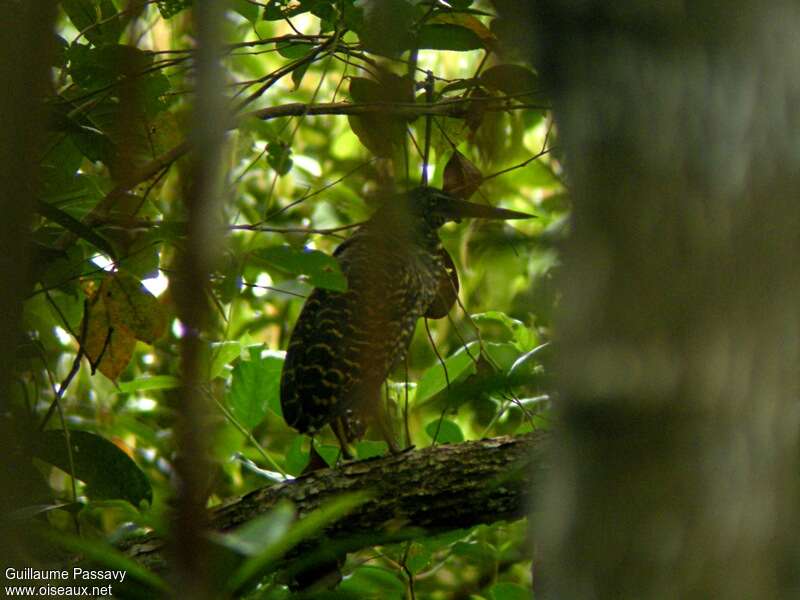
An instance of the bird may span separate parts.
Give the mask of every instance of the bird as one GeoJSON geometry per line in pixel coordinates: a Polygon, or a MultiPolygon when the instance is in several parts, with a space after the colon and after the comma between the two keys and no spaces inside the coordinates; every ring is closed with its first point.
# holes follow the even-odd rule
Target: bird
{"type": "Polygon", "coordinates": [[[442,245],[437,231],[446,223],[467,218],[498,219],[527,219],[533,215],[465,201],[434,187],[423,186],[387,198],[379,209],[332,253],[347,281],[346,291],[315,288],[306,300],[290,336],[281,375],[280,399],[283,416],[287,424],[300,432],[313,435],[329,424],[337,438],[344,458],[352,458],[348,445],[364,436],[368,423],[376,427],[393,453],[400,451],[381,397],[381,388],[388,375],[406,354],[420,317],[441,318],[447,315],[457,298],[458,278],[452,259],[442,245]]]}

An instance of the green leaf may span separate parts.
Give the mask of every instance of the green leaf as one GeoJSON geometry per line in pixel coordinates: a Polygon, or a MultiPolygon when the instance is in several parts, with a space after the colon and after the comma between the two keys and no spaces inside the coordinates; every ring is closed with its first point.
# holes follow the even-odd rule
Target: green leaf
{"type": "Polygon", "coordinates": [[[69,72],[75,82],[82,87],[90,89],[108,86],[119,80],[126,74],[139,73],[152,64],[152,54],[129,45],[114,44],[92,47],[81,44],[72,44],[68,50],[67,55],[69,59],[69,72]]]}
{"type": "Polygon", "coordinates": [[[49,220],[60,225],[77,236],[87,241],[100,251],[105,254],[113,260],[116,260],[116,253],[108,241],[91,228],[62,210],[52,205],[42,201],[35,202],[35,210],[40,214],[49,220]]]}
{"type": "Polygon", "coordinates": [[[120,393],[131,393],[139,391],[173,389],[180,387],[180,379],[174,376],[168,375],[157,375],[151,376],[141,377],[130,381],[117,383],[120,393]]]}
{"type": "MultiPolygon", "coordinates": [[[[415,401],[420,402],[424,401],[438,393],[447,387],[447,379],[445,375],[445,370],[438,361],[436,364],[425,371],[418,382],[416,390],[415,401]]],[[[444,361],[448,377],[451,384],[464,374],[471,374],[475,372],[475,365],[466,350],[467,348],[474,357],[477,352],[477,342],[472,342],[465,348],[461,348],[455,353],[444,361]]]]}
{"type": "Polygon", "coordinates": [[[413,38],[411,34],[411,29],[416,15],[414,6],[406,0],[371,0],[364,3],[364,15],[361,28],[356,30],[364,49],[370,52],[384,56],[395,57],[412,46],[413,38]]]}
{"type": "Polygon", "coordinates": [[[325,444],[315,441],[315,448],[317,452],[323,459],[329,467],[334,467],[340,456],[341,450],[339,446],[335,445],[325,444]]]}
{"type": "Polygon", "coordinates": [[[257,555],[250,558],[227,578],[227,589],[232,592],[238,590],[253,580],[258,576],[267,572],[270,567],[282,556],[303,540],[311,538],[327,526],[339,520],[358,506],[369,500],[370,495],[365,493],[353,493],[340,496],[326,502],[324,506],[305,516],[294,524],[286,535],[281,538],[279,542],[272,545],[257,555]]]}
{"type": "Polygon", "coordinates": [[[162,17],[165,19],[169,19],[183,10],[192,6],[194,0],[157,0],[158,7],[162,17]]]}
{"type": "Polygon", "coordinates": [[[355,444],[357,458],[361,460],[385,455],[388,449],[388,444],[383,441],[374,441],[364,440],[355,444]]]}
{"type": "Polygon", "coordinates": [[[307,12],[310,8],[303,3],[298,6],[288,8],[286,0],[269,0],[266,4],[264,12],[264,19],[270,21],[282,20],[288,18],[307,12]]]}
{"type": "Polygon", "coordinates": [[[263,261],[269,266],[287,272],[307,276],[311,286],[342,292],[347,290],[347,282],[336,259],[320,251],[305,249],[300,250],[287,245],[282,245],[257,249],[253,252],[254,256],[263,261]]]}
{"type": "Polygon", "coordinates": [[[259,18],[259,8],[257,4],[252,3],[247,0],[230,0],[230,5],[233,10],[251,23],[256,23],[259,18]]]}
{"type": "Polygon", "coordinates": [[[497,365],[503,372],[507,372],[511,368],[513,364],[519,357],[521,353],[514,343],[495,343],[491,342],[484,344],[484,351],[497,365]]]}
{"type": "Polygon", "coordinates": [[[478,35],[470,29],[455,24],[428,24],[420,28],[417,45],[421,49],[426,49],[452,51],[470,51],[484,48],[484,44],[478,35]]]}
{"type": "MultiPolygon", "coordinates": [[[[405,139],[407,124],[406,120],[381,114],[366,114],[361,116],[349,115],[348,119],[351,129],[365,147],[379,157],[391,157],[395,148],[401,147],[405,139]]],[[[379,81],[373,79],[354,77],[350,79],[349,93],[353,101],[357,103],[404,102],[414,103],[414,84],[408,77],[401,77],[388,72],[381,72],[379,81]]]]}
{"type": "Polygon", "coordinates": [[[515,95],[534,92],[538,91],[541,87],[538,76],[530,69],[523,66],[511,64],[501,64],[490,67],[481,73],[479,80],[482,84],[488,88],[503,92],[508,95],[515,95]]]}
{"type": "Polygon", "coordinates": [[[528,350],[533,348],[536,341],[536,334],[526,327],[524,323],[507,315],[500,311],[488,311],[483,313],[477,313],[472,316],[472,320],[479,325],[496,323],[500,325],[513,339],[521,350],[528,350]]]}
{"type": "Polygon", "coordinates": [[[285,175],[291,170],[293,163],[291,156],[292,152],[290,146],[283,142],[269,142],[267,146],[267,163],[275,170],[278,175],[285,175]]]}
{"type": "MultiPolygon", "coordinates": [[[[161,597],[166,593],[171,596],[170,589],[166,581],[156,574],[148,570],[116,548],[105,541],[81,537],[38,524],[33,524],[33,534],[49,542],[67,550],[72,554],[79,555],[95,564],[113,570],[126,572],[126,580],[133,581],[151,588],[154,592],[147,597],[161,597]]],[[[127,597],[121,589],[119,597],[127,597]]]]}
{"type": "Polygon", "coordinates": [[[281,502],[268,512],[246,523],[232,531],[224,534],[214,533],[211,538],[216,542],[244,556],[255,556],[276,545],[287,533],[292,522],[295,518],[295,511],[291,504],[287,502],[281,502]]]}
{"type": "MultiPolygon", "coordinates": [[[[87,495],[93,499],[125,499],[137,508],[144,501],[152,503],[152,490],[148,479],[131,458],[116,445],[102,437],[86,431],[69,430],[76,478],[85,482],[87,495]]],[[[34,456],[57,467],[66,473],[70,473],[70,465],[63,430],[48,430],[43,432],[34,440],[31,452],[34,456]]]]}
{"type": "Polygon", "coordinates": [[[294,476],[298,476],[303,470],[309,462],[309,451],[303,449],[304,442],[307,438],[302,435],[296,435],[292,441],[286,454],[285,461],[285,468],[288,473],[294,476]]]}
{"type": "Polygon", "coordinates": [[[227,341],[219,343],[211,343],[210,350],[212,358],[209,367],[209,379],[215,379],[223,374],[226,366],[241,355],[242,345],[239,341],[227,341]]]}
{"type": "Polygon", "coordinates": [[[227,396],[228,405],[236,418],[245,427],[252,429],[262,421],[270,409],[280,416],[280,377],[284,359],[274,355],[269,355],[262,358],[239,362],[233,371],[231,388],[227,396]]]}
{"type": "Polygon", "coordinates": [[[362,566],[355,569],[339,587],[341,591],[352,593],[361,598],[369,598],[394,599],[401,600],[405,598],[405,585],[396,572],[379,567],[369,566],[362,566]]]}
{"type": "Polygon", "coordinates": [[[294,85],[293,92],[299,88],[303,78],[304,78],[305,74],[310,66],[310,63],[306,62],[298,66],[292,70],[291,74],[291,78],[294,85]]]}
{"type": "Polygon", "coordinates": [[[405,564],[408,570],[413,574],[417,574],[427,568],[431,561],[432,557],[432,553],[427,547],[422,544],[414,542],[412,545],[405,564]]]}
{"type": "Polygon", "coordinates": [[[113,18],[119,14],[112,0],[61,0],[61,6],[77,30],[85,33],[85,37],[95,45],[117,43],[123,28],[123,23],[120,18],[113,18]]]}
{"type": "Polygon", "coordinates": [[[289,40],[287,41],[280,41],[276,43],[276,48],[279,54],[284,57],[292,60],[304,58],[308,54],[312,47],[310,43],[306,42],[289,40]]]}
{"type": "Polygon", "coordinates": [[[437,419],[429,423],[425,428],[426,433],[430,436],[430,438],[438,443],[459,443],[464,441],[464,436],[460,426],[453,421],[446,419],[437,419]]]}
{"type": "Polygon", "coordinates": [[[531,590],[515,584],[503,582],[496,584],[490,588],[490,596],[492,600],[531,600],[531,590]]]}

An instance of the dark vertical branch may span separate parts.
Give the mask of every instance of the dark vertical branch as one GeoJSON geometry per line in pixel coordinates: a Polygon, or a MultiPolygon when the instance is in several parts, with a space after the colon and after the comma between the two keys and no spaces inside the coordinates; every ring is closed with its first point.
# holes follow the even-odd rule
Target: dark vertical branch
{"type": "Polygon", "coordinates": [[[184,251],[180,259],[180,272],[173,283],[178,313],[183,326],[181,345],[182,386],[180,392],[179,420],[176,427],[179,457],[177,462],[178,484],[177,514],[173,526],[173,551],[178,589],[183,597],[200,599],[213,597],[208,579],[210,571],[208,550],[203,533],[207,522],[205,509],[211,465],[208,450],[209,405],[199,388],[203,381],[199,361],[203,334],[209,324],[208,302],[204,291],[219,243],[218,234],[221,208],[218,202],[221,192],[221,147],[227,118],[222,95],[223,81],[220,63],[221,49],[221,30],[224,2],[197,2],[194,8],[194,20],[198,45],[196,56],[196,73],[197,81],[192,136],[194,150],[191,175],[186,201],[188,210],[187,239],[184,251]]]}
{"type": "MultiPolygon", "coordinates": [[[[49,68],[54,50],[52,30],[56,15],[55,2],[48,0],[34,2],[0,2],[0,23],[6,24],[0,37],[0,78],[4,83],[4,89],[0,96],[0,196],[2,200],[2,214],[0,218],[0,485],[4,491],[2,495],[3,514],[28,503],[30,499],[20,496],[24,487],[19,485],[18,455],[16,451],[19,429],[9,426],[6,402],[11,395],[13,368],[21,335],[20,323],[22,303],[31,286],[29,241],[31,210],[39,191],[39,170],[35,158],[43,154],[44,125],[46,118],[42,100],[48,92],[49,68]]],[[[9,531],[10,523],[4,519],[1,534],[3,540],[14,540],[14,544],[4,543],[0,545],[0,562],[9,565],[26,551],[26,532],[9,531]]]]}
{"type": "MultiPolygon", "coordinates": [[[[433,122],[433,115],[426,115],[425,135],[421,181],[422,185],[428,185],[428,172],[429,156],[431,144],[431,138],[433,122]]],[[[433,104],[434,82],[433,72],[429,70],[427,74],[425,86],[426,94],[426,103],[433,104]]]]}
{"type": "Polygon", "coordinates": [[[555,93],[555,105],[574,194],[574,235],[565,259],[566,275],[562,318],[560,430],[554,451],[550,485],[539,527],[546,570],[555,598],[791,598],[800,593],[798,403],[800,387],[800,283],[796,260],[800,253],[800,214],[797,197],[800,181],[800,7],[793,1],[660,3],[549,0],[536,3],[541,71],[555,93]]]}

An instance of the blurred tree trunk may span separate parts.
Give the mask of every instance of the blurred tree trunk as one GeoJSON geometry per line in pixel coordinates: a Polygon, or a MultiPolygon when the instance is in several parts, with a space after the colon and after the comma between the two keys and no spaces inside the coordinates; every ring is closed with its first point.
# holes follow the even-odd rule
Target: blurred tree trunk
{"type": "MultiPolygon", "coordinates": [[[[2,201],[2,213],[0,217],[0,487],[3,491],[0,503],[3,515],[32,503],[24,475],[29,471],[20,468],[24,458],[19,454],[18,445],[22,432],[11,423],[7,402],[15,383],[13,370],[22,335],[21,320],[23,299],[29,294],[32,281],[30,265],[30,220],[39,189],[39,162],[44,151],[46,114],[42,100],[49,91],[49,66],[53,61],[55,45],[52,29],[56,14],[56,3],[52,1],[20,2],[0,0],[0,21],[3,31],[0,37],[0,78],[6,86],[0,96],[0,197],[2,201]]],[[[10,519],[3,519],[0,528],[0,563],[6,566],[30,566],[31,541],[28,532],[10,519]]]]}
{"type": "Polygon", "coordinates": [[[560,433],[554,449],[552,474],[537,525],[545,568],[537,587],[548,598],[800,598],[798,447],[800,356],[800,198],[800,9],[794,1],[661,3],[549,0],[535,3],[539,67],[553,90],[574,201],[574,236],[567,250],[560,367],[562,396],[560,433]]]}

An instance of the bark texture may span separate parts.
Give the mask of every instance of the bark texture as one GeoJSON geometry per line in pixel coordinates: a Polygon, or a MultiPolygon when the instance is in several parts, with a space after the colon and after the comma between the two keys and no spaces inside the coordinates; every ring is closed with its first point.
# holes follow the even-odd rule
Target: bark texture
{"type": "MultiPolygon", "coordinates": [[[[338,543],[338,551],[351,551],[370,545],[400,541],[405,539],[488,523],[521,518],[527,514],[527,493],[541,466],[539,456],[547,436],[541,432],[517,437],[503,437],[452,445],[446,445],[345,464],[338,468],[320,470],[288,482],[259,489],[214,509],[210,517],[212,528],[218,531],[230,530],[274,508],[281,501],[292,501],[300,519],[345,493],[367,492],[371,498],[323,532],[326,543],[338,543]]],[[[145,565],[156,568],[163,564],[162,540],[152,537],[138,541],[127,549],[128,554],[145,565]]]]}

